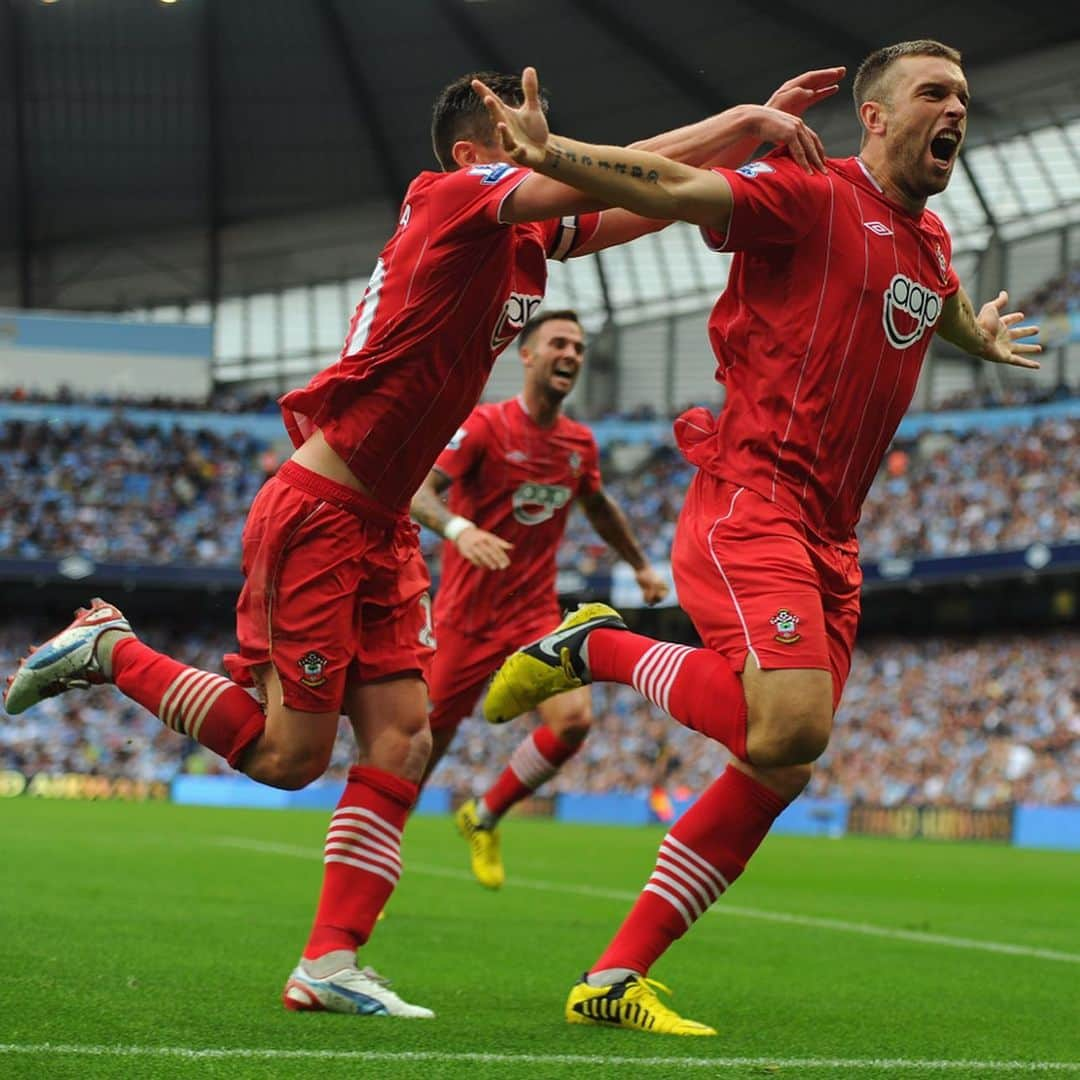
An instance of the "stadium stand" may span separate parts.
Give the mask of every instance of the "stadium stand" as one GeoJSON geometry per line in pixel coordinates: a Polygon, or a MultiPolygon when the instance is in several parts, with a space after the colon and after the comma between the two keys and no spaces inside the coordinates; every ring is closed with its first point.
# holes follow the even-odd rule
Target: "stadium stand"
{"type": "MultiPolygon", "coordinates": [[[[100,561],[236,567],[244,516],[252,496],[279,459],[269,440],[237,429],[226,435],[165,420],[159,426],[130,422],[120,411],[106,427],[63,422],[61,414],[48,421],[0,420],[0,483],[11,495],[0,510],[0,559],[62,558],[76,553],[100,561]]],[[[898,440],[884,463],[865,506],[859,533],[864,557],[958,555],[1080,540],[1080,417],[1055,417],[989,431],[925,431],[911,440],[898,440]]],[[[693,470],[672,447],[661,446],[620,476],[617,453],[607,452],[602,464],[612,493],[634,521],[652,560],[666,560],[681,499],[693,470]]],[[[574,517],[559,556],[560,566],[587,575],[611,571],[612,555],[579,514],[574,517]]],[[[425,554],[437,575],[438,537],[425,534],[425,554]]]]}

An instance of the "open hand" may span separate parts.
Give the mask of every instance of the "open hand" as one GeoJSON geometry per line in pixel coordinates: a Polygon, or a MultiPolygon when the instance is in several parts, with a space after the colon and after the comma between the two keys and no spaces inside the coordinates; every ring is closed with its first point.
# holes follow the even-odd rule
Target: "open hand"
{"type": "Polygon", "coordinates": [[[547,121],[540,103],[538,75],[534,67],[525,67],[522,77],[523,103],[520,107],[509,106],[479,79],[472,80],[472,88],[482,99],[495,126],[496,136],[503,150],[514,160],[522,164],[533,166],[544,160],[549,132],[547,121]]]}
{"type": "Polygon", "coordinates": [[[987,361],[1038,370],[1042,365],[1033,356],[1043,350],[1041,344],[1022,341],[1039,334],[1039,327],[1034,325],[1018,326],[1024,317],[1022,312],[1001,313],[1008,301],[1008,294],[1003,289],[995,299],[983,305],[976,320],[981,329],[991,337],[992,341],[984,356],[987,361]]]}

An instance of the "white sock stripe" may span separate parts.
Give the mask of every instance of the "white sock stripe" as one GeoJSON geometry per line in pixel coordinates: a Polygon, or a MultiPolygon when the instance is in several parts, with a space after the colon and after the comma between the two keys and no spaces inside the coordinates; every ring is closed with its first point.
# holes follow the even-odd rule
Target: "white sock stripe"
{"type": "Polygon", "coordinates": [[[190,723],[190,734],[192,738],[198,741],[203,723],[210,710],[221,695],[233,684],[228,680],[222,679],[220,684],[214,687],[204,696],[203,703],[197,715],[194,716],[190,723]]]}
{"type": "Polygon", "coordinates": [[[508,766],[523,785],[533,791],[553,776],[559,768],[543,755],[535,743],[535,737],[532,735],[515,748],[508,762],[508,766]]]}
{"type": "Polygon", "coordinates": [[[691,861],[672,848],[662,846],[657,860],[666,860],[675,866],[679,866],[687,877],[699,883],[708,893],[718,895],[724,891],[726,886],[717,880],[715,873],[707,873],[696,863],[691,861]]]}
{"type": "Polygon", "coordinates": [[[677,895],[682,897],[692,911],[695,920],[700,917],[710,904],[704,901],[681,882],[657,869],[650,878],[650,883],[668,887],[677,895]]]}
{"type": "Polygon", "coordinates": [[[348,829],[332,827],[327,835],[327,843],[334,841],[344,843],[359,850],[365,847],[395,861],[400,867],[401,859],[399,846],[379,842],[367,834],[348,829]]]}
{"type": "Polygon", "coordinates": [[[208,697],[220,688],[225,689],[230,685],[230,681],[216,674],[208,673],[206,678],[194,681],[184,692],[182,698],[178,696],[174,711],[177,723],[189,733],[193,730],[193,721],[208,697]]]}
{"type": "Polygon", "coordinates": [[[324,848],[324,855],[329,856],[331,852],[344,853],[348,855],[382,865],[395,875],[395,879],[400,876],[402,869],[400,860],[387,857],[366,846],[336,840],[327,842],[324,848]]]}
{"type": "Polygon", "coordinates": [[[659,896],[666,901],[681,914],[686,924],[687,930],[691,927],[694,921],[679,900],[661,887],[650,882],[645,885],[643,891],[652,893],[659,896]]]}
{"type": "Polygon", "coordinates": [[[393,885],[397,884],[398,876],[390,873],[375,864],[341,855],[335,854],[327,854],[324,859],[324,863],[335,863],[348,865],[381,876],[393,885]]]}
{"type": "Polygon", "coordinates": [[[332,816],[331,824],[344,824],[347,819],[357,817],[372,824],[386,834],[386,838],[399,844],[402,837],[402,830],[395,827],[375,813],[362,807],[348,806],[350,807],[339,807],[332,816]],[[339,817],[346,820],[339,821],[339,817]]]}
{"type": "Polygon", "coordinates": [[[203,694],[212,688],[221,677],[207,672],[201,672],[196,678],[189,680],[181,691],[175,696],[172,711],[173,726],[186,734],[190,734],[188,720],[202,700],[203,694]]]}
{"type": "Polygon", "coordinates": [[[661,848],[666,846],[681,854],[698,866],[708,876],[715,879],[722,892],[729,888],[729,883],[720,870],[692,849],[679,841],[669,833],[665,837],[662,843],[661,848]]]}
{"type": "Polygon", "coordinates": [[[658,705],[658,686],[665,664],[673,649],[670,642],[650,649],[650,655],[645,658],[646,662],[641,674],[641,691],[649,700],[658,705]]]}
{"type": "Polygon", "coordinates": [[[172,717],[172,705],[177,693],[192,679],[203,673],[197,669],[185,668],[174,680],[165,691],[158,708],[158,716],[167,726],[176,730],[172,717]]]}
{"type": "Polygon", "coordinates": [[[186,730],[183,725],[183,712],[181,707],[192,691],[197,685],[206,681],[210,674],[197,669],[189,669],[178,677],[173,685],[171,699],[167,707],[163,707],[161,714],[162,718],[168,726],[177,731],[186,734],[186,730]]]}
{"type": "Polygon", "coordinates": [[[631,685],[651,701],[653,700],[653,677],[657,666],[673,647],[673,643],[661,642],[648,648],[633,669],[631,676],[631,685]]]}
{"type": "Polygon", "coordinates": [[[632,683],[643,695],[666,712],[671,688],[685,658],[693,650],[689,647],[673,643],[662,643],[650,648],[637,665],[632,676],[632,683]]]}
{"type": "Polygon", "coordinates": [[[687,647],[675,647],[664,659],[664,665],[657,677],[657,694],[659,707],[665,712],[669,712],[669,700],[672,687],[687,656],[692,650],[687,647]]]}
{"type": "Polygon", "coordinates": [[[711,884],[704,881],[700,875],[696,876],[689,872],[686,868],[674,862],[662,854],[656,863],[656,872],[664,871],[685,883],[685,887],[689,888],[698,896],[705,907],[711,906],[720,894],[711,884]]]}

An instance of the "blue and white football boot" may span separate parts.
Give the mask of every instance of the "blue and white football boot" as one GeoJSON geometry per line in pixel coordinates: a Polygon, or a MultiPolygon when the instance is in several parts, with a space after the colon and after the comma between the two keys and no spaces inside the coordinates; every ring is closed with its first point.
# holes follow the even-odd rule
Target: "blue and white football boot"
{"type": "Polygon", "coordinates": [[[12,715],[21,713],[43,699],[74,689],[82,689],[109,681],[97,655],[97,644],[106,631],[119,631],[130,635],[131,627],[119,609],[99,598],[93,598],[89,608],[78,608],[74,621],[65,629],[42,645],[36,647],[22,660],[16,673],[8,678],[4,701],[5,710],[12,715]]]}

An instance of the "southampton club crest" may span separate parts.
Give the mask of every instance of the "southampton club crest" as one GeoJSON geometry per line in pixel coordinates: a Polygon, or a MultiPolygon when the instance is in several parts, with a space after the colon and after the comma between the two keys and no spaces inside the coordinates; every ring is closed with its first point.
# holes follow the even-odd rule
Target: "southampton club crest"
{"type": "Polygon", "coordinates": [[[300,682],[306,686],[313,688],[323,685],[327,680],[323,672],[328,662],[327,658],[315,651],[309,651],[299,659],[298,664],[302,672],[300,682]]]}
{"type": "Polygon", "coordinates": [[[797,626],[800,621],[800,617],[783,607],[770,619],[770,623],[776,627],[775,640],[784,644],[793,644],[800,640],[800,635],[797,631],[797,626]]]}

